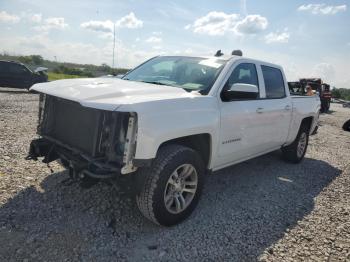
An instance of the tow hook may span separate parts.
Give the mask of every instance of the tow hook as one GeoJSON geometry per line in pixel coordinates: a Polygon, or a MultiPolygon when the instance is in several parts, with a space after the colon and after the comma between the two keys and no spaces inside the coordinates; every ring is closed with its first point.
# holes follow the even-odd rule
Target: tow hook
{"type": "Polygon", "coordinates": [[[77,163],[73,161],[69,161],[69,177],[70,175],[71,179],[76,180],[84,178],[84,174],[81,172],[85,167],[85,165],[80,165],[77,163]]]}

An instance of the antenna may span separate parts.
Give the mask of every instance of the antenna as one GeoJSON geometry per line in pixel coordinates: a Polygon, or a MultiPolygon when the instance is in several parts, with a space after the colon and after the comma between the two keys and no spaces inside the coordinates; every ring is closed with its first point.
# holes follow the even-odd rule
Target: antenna
{"type": "Polygon", "coordinates": [[[114,34],[113,43],[113,54],[112,57],[113,55],[112,62],[112,68],[114,68],[114,59],[115,45],[115,22],[114,24],[114,29],[113,36],[114,34]]]}
{"type": "Polygon", "coordinates": [[[218,50],[214,56],[219,57],[225,55],[220,51],[222,50],[218,50]]]}

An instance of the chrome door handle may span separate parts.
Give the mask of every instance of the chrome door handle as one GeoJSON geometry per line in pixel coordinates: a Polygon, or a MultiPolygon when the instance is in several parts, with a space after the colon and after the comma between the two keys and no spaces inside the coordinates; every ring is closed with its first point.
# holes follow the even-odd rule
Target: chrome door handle
{"type": "Polygon", "coordinates": [[[259,107],[259,108],[256,109],[256,112],[260,114],[263,113],[264,108],[259,107]]]}
{"type": "Polygon", "coordinates": [[[291,110],[291,106],[290,105],[286,105],[284,109],[288,111],[291,110]]]}

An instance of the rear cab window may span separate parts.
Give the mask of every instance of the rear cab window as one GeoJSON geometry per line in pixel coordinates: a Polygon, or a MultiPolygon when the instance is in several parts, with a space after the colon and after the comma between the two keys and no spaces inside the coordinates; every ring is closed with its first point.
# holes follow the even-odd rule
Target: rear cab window
{"type": "Polygon", "coordinates": [[[269,99],[275,99],[282,98],[286,97],[286,93],[284,79],[281,70],[277,68],[264,65],[261,65],[262,72],[265,86],[266,98],[269,99]]]}

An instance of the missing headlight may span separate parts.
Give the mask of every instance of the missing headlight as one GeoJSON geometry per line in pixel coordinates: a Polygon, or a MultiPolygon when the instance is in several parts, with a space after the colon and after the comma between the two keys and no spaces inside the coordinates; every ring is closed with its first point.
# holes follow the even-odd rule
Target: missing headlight
{"type": "Polygon", "coordinates": [[[125,153],[127,141],[127,135],[129,128],[129,122],[132,115],[131,113],[121,112],[105,112],[102,120],[101,127],[101,131],[99,143],[98,148],[100,153],[106,156],[109,162],[114,162],[125,163],[125,153]]]}

